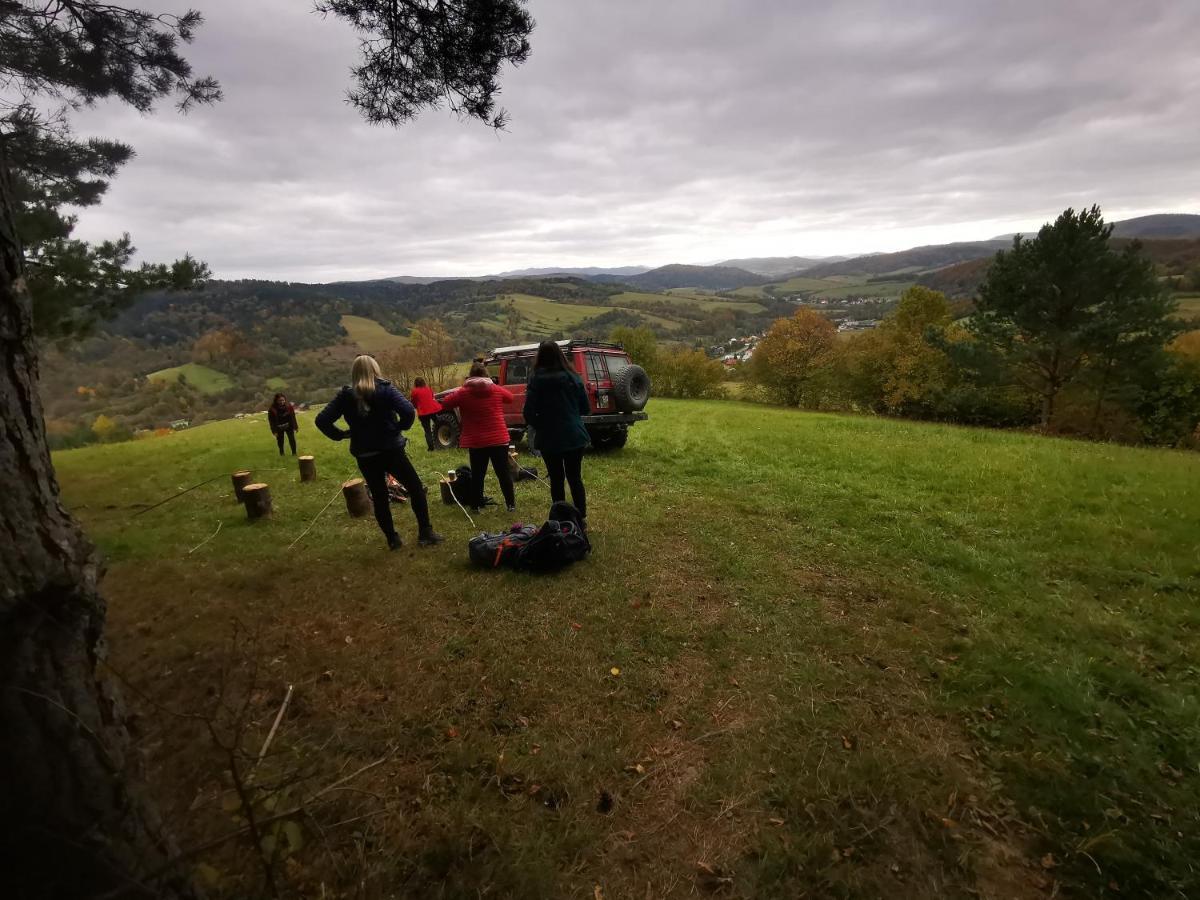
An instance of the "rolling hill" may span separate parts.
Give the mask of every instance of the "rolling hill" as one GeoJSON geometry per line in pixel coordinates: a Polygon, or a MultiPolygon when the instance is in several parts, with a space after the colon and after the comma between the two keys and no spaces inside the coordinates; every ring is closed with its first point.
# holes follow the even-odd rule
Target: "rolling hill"
{"type": "Polygon", "coordinates": [[[755,274],[767,277],[779,277],[802,271],[815,265],[840,260],[846,257],[813,258],[797,256],[789,257],[764,257],[726,260],[717,264],[722,267],[740,268],[755,274]]]}
{"type": "Polygon", "coordinates": [[[643,289],[657,291],[675,288],[695,288],[713,290],[731,290],[740,287],[766,283],[768,279],[744,269],[726,266],[702,266],[673,264],[664,266],[630,277],[601,276],[592,280],[624,284],[643,289]]]}

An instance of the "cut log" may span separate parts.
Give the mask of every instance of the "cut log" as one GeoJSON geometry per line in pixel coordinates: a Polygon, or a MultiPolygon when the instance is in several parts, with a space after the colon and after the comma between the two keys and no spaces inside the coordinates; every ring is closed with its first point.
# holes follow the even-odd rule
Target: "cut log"
{"type": "Polygon", "coordinates": [[[298,457],[299,463],[299,467],[300,479],[302,482],[315,480],[317,475],[316,465],[314,456],[309,455],[298,457]]]}
{"type": "Polygon", "coordinates": [[[247,484],[242,491],[248,519],[255,520],[270,516],[272,511],[272,502],[269,487],[266,483],[247,484]]]}
{"type": "Polygon", "coordinates": [[[244,499],[243,492],[246,486],[252,483],[252,473],[248,470],[240,470],[232,474],[232,481],[236,502],[240,503],[244,503],[244,499]]]}
{"type": "Polygon", "coordinates": [[[363,479],[357,478],[343,483],[342,489],[348,512],[351,517],[359,518],[368,515],[372,510],[372,502],[363,479]]]}

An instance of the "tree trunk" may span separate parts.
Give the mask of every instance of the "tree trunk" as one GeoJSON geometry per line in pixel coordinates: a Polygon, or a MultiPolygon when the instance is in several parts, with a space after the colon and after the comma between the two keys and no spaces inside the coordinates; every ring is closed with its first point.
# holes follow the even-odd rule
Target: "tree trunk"
{"type": "Polygon", "coordinates": [[[265,517],[269,517],[272,513],[272,500],[268,485],[264,483],[255,483],[244,486],[242,493],[248,520],[257,520],[265,517]]]}
{"type": "Polygon", "coordinates": [[[0,532],[0,779],[0,871],[7,896],[27,898],[86,897],[120,888],[130,888],[126,896],[175,898],[195,896],[183,878],[157,875],[174,850],[152,807],[140,790],[136,752],[131,750],[119,697],[96,671],[104,656],[105,603],[98,591],[99,563],[90,544],[62,505],[45,438],[43,414],[37,391],[37,366],[30,301],[25,282],[6,160],[0,155],[0,339],[5,367],[0,374],[0,532]]]}
{"type": "Polygon", "coordinates": [[[298,457],[300,478],[301,482],[313,481],[317,478],[317,472],[315,458],[310,455],[307,455],[298,457]]]}
{"type": "Polygon", "coordinates": [[[246,486],[253,482],[252,472],[248,470],[240,470],[233,473],[231,478],[235,496],[236,502],[240,503],[244,503],[244,496],[243,492],[246,486]]]}
{"type": "Polygon", "coordinates": [[[342,489],[348,512],[354,518],[364,517],[372,512],[372,501],[368,494],[364,480],[360,478],[354,478],[343,483],[342,489]]]}

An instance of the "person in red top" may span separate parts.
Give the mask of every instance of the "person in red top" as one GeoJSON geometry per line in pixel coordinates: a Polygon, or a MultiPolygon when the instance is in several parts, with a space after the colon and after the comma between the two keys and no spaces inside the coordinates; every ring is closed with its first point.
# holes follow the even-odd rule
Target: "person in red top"
{"type": "Polygon", "coordinates": [[[475,495],[474,512],[484,507],[483,484],[489,461],[499,482],[509,512],[515,511],[515,496],[508,460],[509,433],[504,418],[504,404],[515,400],[511,392],[493,383],[484,364],[474,363],[462,387],[443,398],[441,403],[443,410],[459,409],[461,413],[460,447],[468,449],[472,476],[472,487],[475,495]]]}
{"type": "Polygon", "coordinates": [[[425,435],[428,451],[432,452],[435,448],[432,422],[436,415],[442,411],[442,405],[435,399],[432,389],[428,387],[424,378],[419,377],[414,380],[410,399],[415,408],[425,435]]]}

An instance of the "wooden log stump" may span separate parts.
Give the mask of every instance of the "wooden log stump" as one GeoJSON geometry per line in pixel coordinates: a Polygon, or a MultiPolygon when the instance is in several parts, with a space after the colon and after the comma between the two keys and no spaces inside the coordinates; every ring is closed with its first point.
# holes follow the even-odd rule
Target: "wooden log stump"
{"type": "Polygon", "coordinates": [[[299,465],[300,480],[303,482],[316,480],[317,472],[314,456],[308,455],[298,457],[299,465]]]}
{"type": "Polygon", "coordinates": [[[240,470],[232,474],[232,481],[236,502],[240,503],[244,503],[244,499],[243,492],[246,486],[252,483],[252,473],[248,470],[240,470]]]}
{"type": "Polygon", "coordinates": [[[253,483],[245,486],[242,490],[243,497],[248,519],[255,520],[270,516],[272,511],[272,502],[269,487],[266,483],[253,483]]]}
{"type": "Polygon", "coordinates": [[[372,509],[372,502],[363,479],[355,478],[343,483],[342,490],[349,515],[356,518],[363,517],[371,513],[372,509]]]}

